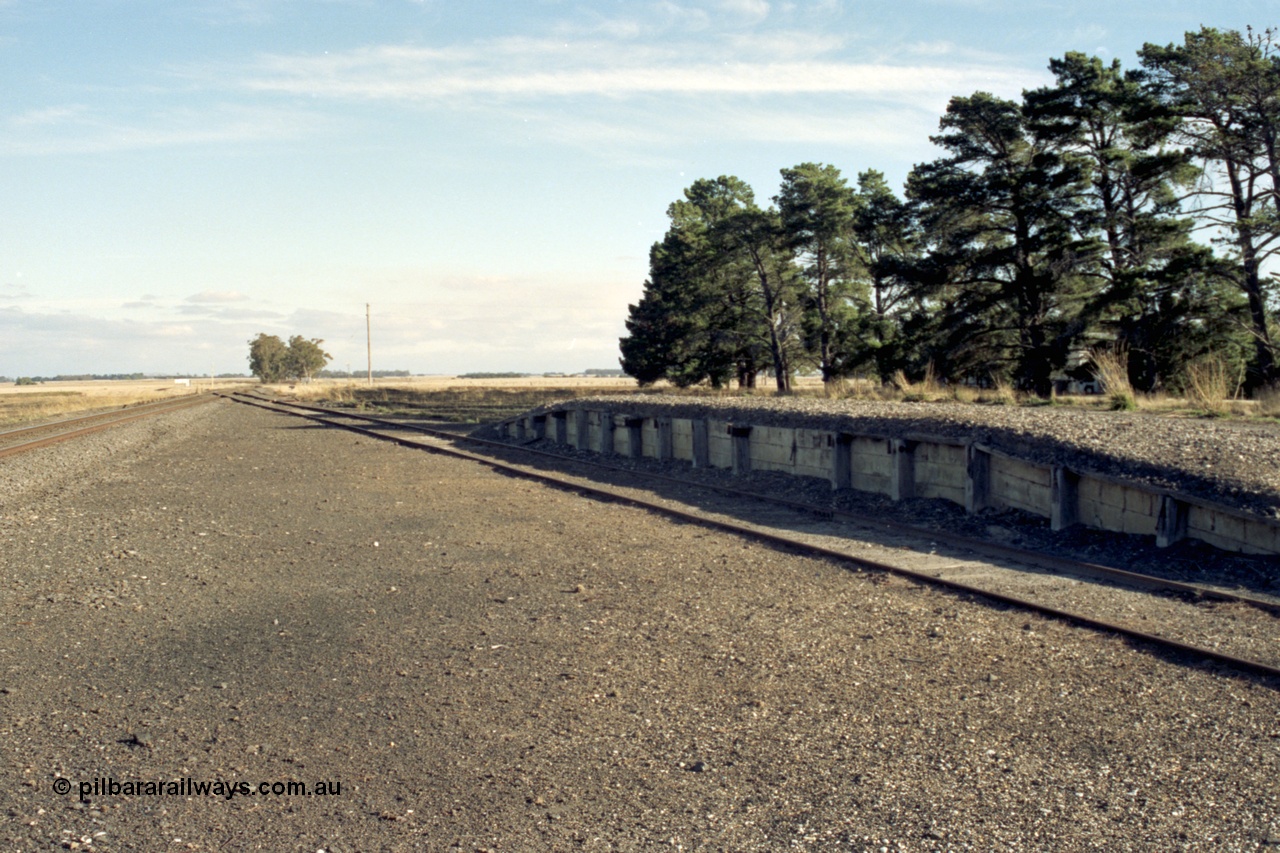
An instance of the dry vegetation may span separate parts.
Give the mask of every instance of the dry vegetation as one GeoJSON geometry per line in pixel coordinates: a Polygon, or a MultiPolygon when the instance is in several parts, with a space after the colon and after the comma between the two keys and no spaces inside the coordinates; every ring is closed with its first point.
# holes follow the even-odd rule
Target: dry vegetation
{"type": "MultiPolygon", "coordinates": [[[[110,380],[75,382],[51,382],[28,386],[0,385],[0,427],[10,427],[137,405],[162,399],[192,394],[209,388],[209,382],[194,383],[190,386],[175,385],[172,380],[153,379],[149,380],[110,380]]],[[[219,381],[217,387],[226,387],[232,383],[219,381]]]]}
{"type": "MultiPolygon", "coordinates": [[[[772,387],[766,383],[754,389],[676,388],[662,384],[641,390],[634,381],[614,378],[542,377],[463,379],[447,377],[378,380],[372,385],[344,380],[315,382],[310,384],[269,386],[270,390],[306,399],[373,411],[460,422],[480,422],[502,419],[539,406],[577,397],[610,394],[676,394],[701,396],[774,395],[772,387]]],[[[866,379],[845,379],[825,385],[817,378],[800,378],[793,395],[856,400],[930,402],[959,402],[983,405],[1060,405],[1091,409],[1135,410],[1176,417],[1226,416],[1273,419],[1280,417],[1280,390],[1266,391],[1253,400],[1229,399],[1232,389],[1220,367],[1206,366],[1204,376],[1188,378],[1194,389],[1186,397],[1140,394],[1132,389],[1122,371],[1106,373],[1106,365],[1121,358],[1110,352],[1099,354],[1100,379],[1107,391],[1100,395],[1058,395],[1048,401],[1024,395],[1005,383],[986,388],[944,384],[929,374],[915,383],[900,372],[888,386],[866,379]]]]}

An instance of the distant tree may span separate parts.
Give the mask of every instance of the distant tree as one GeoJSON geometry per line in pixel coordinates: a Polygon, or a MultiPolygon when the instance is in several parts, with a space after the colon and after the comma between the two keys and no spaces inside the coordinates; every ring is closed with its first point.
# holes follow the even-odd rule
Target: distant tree
{"type": "Polygon", "coordinates": [[[288,369],[288,349],[283,341],[277,336],[260,333],[250,342],[249,362],[251,373],[262,381],[268,383],[281,381],[286,377],[288,369]]]}
{"type": "Polygon", "coordinates": [[[1207,177],[1195,190],[1201,224],[1225,235],[1214,241],[1231,248],[1235,263],[1235,282],[1247,300],[1254,351],[1246,385],[1251,389],[1280,380],[1280,343],[1273,338],[1272,328],[1277,310],[1274,282],[1267,279],[1262,269],[1269,259],[1280,256],[1280,46],[1275,42],[1276,31],[1221,31],[1203,26],[1198,32],[1187,32],[1181,45],[1145,45],[1140,54],[1148,90],[1178,122],[1175,136],[1206,166],[1207,177]]]}
{"type": "Polygon", "coordinates": [[[1097,260],[1100,285],[1084,311],[1100,332],[1112,336],[1127,355],[1129,380],[1136,390],[1150,392],[1181,375],[1191,361],[1208,352],[1232,350],[1238,346],[1228,320],[1240,317],[1241,299],[1229,291],[1223,268],[1208,248],[1192,241],[1193,221],[1182,208],[1181,197],[1202,174],[1184,149],[1167,144],[1176,122],[1141,85],[1139,74],[1122,72],[1119,61],[1109,63],[1074,52],[1049,62],[1056,84],[1027,93],[1025,109],[1035,132],[1065,156],[1077,158],[1088,172],[1088,198],[1104,247],[1097,260]]]}
{"type": "Polygon", "coordinates": [[[853,240],[856,208],[855,194],[836,167],[824,164],[805,163],[783,170],[781,190],[774,200],[778,207],[785,244],[794,253],[802,284],[804,341],[806,350],[815,358],[825,384],[831,382],[847,371],[851,355],[841,346],[855,323],[859,305],[866,306],[866,294],[858,292],[853,268],[857,258],[853,240]]]}
{"type": "Polygon", "coordinates": [[[620,340],[622,369],[645,385],[663,378],[683,387],[705,381],[717,388],[736,376],[741,387],[754,387],[756,375],[771,363],[780,391],[789,388],[793,352],[798,348],[795,283],[777,212],[758,209],[751,188],[733,176],[697,180],[668,210],[670,225],[664,238],[650,251],[650,272],[641,301],[629,307],[628,335],[620,340]]]}
{"type": "Polygon", "coordinates": [[[854,364],[871,363],[882,383],[889,382],[895,371],[906,367],[906,355],[903,349],[902,322],[909,309],[919,307],[913,293],[910,271],[917,262],[920,242],[919,226],[913,208],[897,197],[880,171],[868,170],[859,174],[853,229],[859,272],[865,279],[864,289],[868,294],[869,306],[859,319],[856,344],[845,344],[852,352],[854,364]]]}
{"type": "Polygon", "coordinates": [[[321,348],[322,339],[308,339],[296,335],[290,338],[285,357],[285,374],[290,378],[308,381],[325,367],[332,357],[321,348]]]}
{"type": "Polygon", "coordinates": [[[943,375],[1002,372],[1012,377],[1017,387],[1045,398],[1051,394],[1053,372],[1062,367],[1084,328],[1082,313],[1090,268],[1100,246],[1090,235],[1092,210],[1085,201],[1086,172],[1075,158],[1065,157],[1033,133],[1019,104],[982,93],[952,99],[940,124],[942,133],[930,138],[952,156],[915,167],[909,177],[909,192],[921,208],[931,256],[924,281],[943,323],[930,331],[943,334],[933,342],[946,365],[943,375]]]}

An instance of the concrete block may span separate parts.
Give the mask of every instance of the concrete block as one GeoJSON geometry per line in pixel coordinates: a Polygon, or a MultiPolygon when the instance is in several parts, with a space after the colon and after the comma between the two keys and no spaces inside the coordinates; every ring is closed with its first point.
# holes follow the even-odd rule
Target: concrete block
{"type": "Polygon", "coordinates": [[[556,411],[551,413],[552,423],[552,438],[557,444],[564,445],[568,445],[568,431],[567,412],[563,411],[556,411]]]}
{"type": "Polygon", "coordinates": [[[1098,480],[1099,492],[1097,500],[1104,505],[1123,510],[1125,506],[1125,496],[1126,488],[1119,484],[1103,480],[1098,480]]]}
{"type": "Polygon", "coordinates": [[[1267,519],[1246,519],[1245,530],[1245,544],[1247,552],[1258,554],[1280,554],[1280,525],[1267,519]]]}
{"type": "Polygon", "coordinates": [[[972,515],[990,506],[990,469],[991,455],[972,444],[966,447],[965,510],[972,515]]]}
{"type": "Polygon", "coordinates": [[[1052,530],[1057,531],[1066,529],[1078,523],[1079,519],[1079,476],[1065,467],[1059,465],[1052,467],[1051,506],[1050,522],[1052,530]]]}
{"type": "Polygon", "coordinates": [[[1048,469],[1018,460],[1000,456],[993,456],[990,462],[989,501],[992,506],[1002,506],[1022,510],[1048,518],[1051,512],[1050,475],[1048,469]]]}
{"type": "Polygon", "coordinates": [[[693,449],[693,422],[688,419],[672,419],[672,446],[674,458],[692,462],[694,458],[693,449]]]}
{"type": "Polygon", "coordinates": [[[643,453],[643,429],[644,419],[637,417],[624,417],[624,424],[626,431],[624,454],[630,458],[640,458],[643,453]]]}
{"type": "Polygon", "coordinates": [[[1157,535],[1158,516],[1150,514],[1125,510],[1122,517],[1123,521],[1122,532],[1129,534],[1149,536],[1157,535]]]}
{"type": "Polygon", "coordinates": [[[744,475],[750,473],[752,469],[751,444],[750,439],[753,428],[749,425],[730,425],[727,430],[732,442],[732,460],[731,465],[734,475],[744,475]]]}
{"type": "Polygon", "coordinates": [[[831,473],[831,484],[833,489],[850,488],[852,483],[852,465],[851,450],[855,436],[848,433],[841,433],[836,436],[833,457],[833,467],[831,473]]]}
{"type": "Polygon", "coordinates": [[[578,409],[574,411],[573,423],[575,427],[574,444],[575,448],[582,450],[588,450],[591,448],[590,437],[590,412],[585,409],[578,409]]]}
{"type": "Polygon", "coordinates": [[[1155,526],[1156,546],[1160,548],[1168,547],[1186,537],[1189,509],[1186,504],[1169,495],[1161,495],[1160,506],[1155,526]]]}
{"type": "Polygon", "coordinates": [[[691,439],[692,463],[694,468],[711,468],[710,451],[710,422],[704,418],[691,421],[691,439]]]}
{"type": "Polygon", "coordinates": [[[832,470],[832,457],[834,449],[834,434],[829,431],[802,429],[795,429],[794,434],[795,456],[793,470],[796,475],[825,479],[830,477],[832,470]]]}
{"type": "Polygon", "coordinates": [[[597,449],[602,454],[616,453],[615,442],[615,421],[614,414],[610,411],[599,413],[599,443],[597,449]]]}
{"type": "Polygon", "coordinates": [[[532,437],[537,440],[541,440],[547,437],[547,414],[540,414],[532,417],[532,437]]]}
{"type": "Polygon", "coordinates": [[[674,448],[673,419],[669,417],[654,418],[653,429],[655,437],[655,447],[653,456],[663,462],[675,458],[674,448]]]}
{"type": "Polygon", "coordinates": [[[915,476],[913,454],[917,442],[894,439],[888,442],[888,452],[891,457],[890,497],[895,501],[915,498],[915,476]]]}
{"type": "Polygon", "coordinates": [[[728,431],[730,426],[727,422],[708,419],[707,423],[708,427],[708,454],[710,467],[722,469],[731,469],[733,465],[733,448],[732,439],[728,431]]]}

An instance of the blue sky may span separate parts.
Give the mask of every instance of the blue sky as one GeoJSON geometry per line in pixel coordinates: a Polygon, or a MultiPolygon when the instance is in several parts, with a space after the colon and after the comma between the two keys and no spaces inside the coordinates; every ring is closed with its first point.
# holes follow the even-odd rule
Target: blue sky
{"type": "Polygon", "coordinates": [[[247,371],[247,340],[260,332],[323,338],[338,369],[365,366],[365,303],[372,304],[375,367],[434,373],[504,370],[544,372],[615,366],[627,305],[640,297],[650,246],[666,229],[665,209],[694,179],[732,173],[752,184],[761,203],[776,193],[780,169],[809,161],[834,164],[850,177],[874,167],[899,188],[912,165],[939,156],[928,140],[949,98],[983,89],[1008,98],[1047,82],[1048,59],[1077,49],[1132,65],[1143,42],[1169,43],[1201,25],[1238,29],[1273,25],[1274,7],[1264,3],[947,0],[777,2],[770,0],[444,2],[440,0],[0,0],[0,374],[247,371]]]}

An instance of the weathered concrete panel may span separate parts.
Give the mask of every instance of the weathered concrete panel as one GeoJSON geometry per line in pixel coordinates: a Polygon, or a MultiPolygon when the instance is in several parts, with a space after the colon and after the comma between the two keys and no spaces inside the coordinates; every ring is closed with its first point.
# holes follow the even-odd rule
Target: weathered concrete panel
{"type": "Polygon", "coordinates": [[[673,439],[673,448],[674,458],[686,461],[693,461],[693,431],[691,419],[673,419],[672,423],[673,439]]]}
{"type": "Polygon", "coordinates": [[[979,447],[937,443],[927,439],[891,440],[819,430],[684,419],[642,419],[624,412],[574,410],[566,414],[524,415],[499,425],[499,432],[522,441],[539,434],[579,447],[617,453],[679,459],[737,471],[772,470],[829,480],[835,488],[850,487],[879,494],[947,499],[976,512],[986,506],[1015,508],[1051,519],[1057,530],[1078,522],[1095,528],[1153,537],[1164,547],[1186,536],[1225,550],[1267,554],[1280,553],[1280,522],[1224,507],[1207,506],[1198,501],[1107,478],[1024,461],[979,447]],[[703,443],[706,457],[698,456],[703,443]],[[699,437],[705,427],[706,442],[699,437]]]}
{"type": "Polygon", "coordinates": [[[834,450],[835,436],[832,432],[807,429],[795,429],[794,434],[796,451],[794,469],[795,475],[826,479],[830,478],[834,461],[834,450]]]}
{"type": "Polygon", "coordinates": [[[874,438],[855,437],[850,447],[851,467],[851,488],[889,495],[892,477],[892,461],[886,440],[874,438]]]}
{"type": "Polygon", "coordinates": [[[729,423],[724,421],[708,420],[709,456],[709,466],[713,468],[731,469],[733,464],[733,449],[732,438],[729,433],[729,423]]]}
{"type": "Polygon", "coordinates": [[[658,435],[657,422],[651,418],[645,418],[641,428],[641,456],[657,459],[659,458],[658,435]]]}
{"type": "Polygon", "coordinates": [[[1051,484],[1050,473],[1047,468],[994,454],[990,461],[990,502],[992,506],[1019,509],[1048,518],[1051,508],[1051,484]]]}
{"type": "Polygon", "coordinates": [[[772,426],[754,426],[749,437],[749,447],[751,466],[753,470],[772,470],[793,473],[795,453],[795,429],[772,426]]]}
{"type": "Polygon", "coordinates": [[[915,493],[918,497],[947,499],[963,506],[965,501],[965,478],[966,460],[965,447],[958,445],[946,445],[927,442],[921,442],[915,447],[913,455],[915,493]]]}

